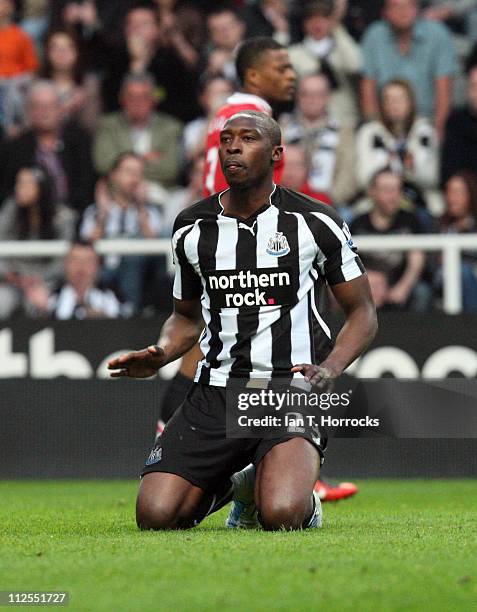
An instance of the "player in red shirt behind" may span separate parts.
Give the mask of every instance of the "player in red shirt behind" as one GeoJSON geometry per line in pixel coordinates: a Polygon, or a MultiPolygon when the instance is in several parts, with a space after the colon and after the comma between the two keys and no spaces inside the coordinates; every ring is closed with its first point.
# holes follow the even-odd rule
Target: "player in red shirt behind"
{"type": "MultiPolygon", "coordinates": [[[[205,151],[206,161],[204,173],[204,198],[214,193],[222,191],[228,187],[227,183],[218,162],[219,134],[225,123],[232,115],[245,110],[254,110],[272,115],[272,105],[293,101],[295,93],[296,77],[287,50],[272,38],[261,37],[247,39],[239,48],[236,59],[236,73],[243,90],[235,92],[217,112],[209,125],[205,151]]],[[[283,163],[280,163],[275,170],[274,177],[275,182],[279,184],[283,163]]]]}

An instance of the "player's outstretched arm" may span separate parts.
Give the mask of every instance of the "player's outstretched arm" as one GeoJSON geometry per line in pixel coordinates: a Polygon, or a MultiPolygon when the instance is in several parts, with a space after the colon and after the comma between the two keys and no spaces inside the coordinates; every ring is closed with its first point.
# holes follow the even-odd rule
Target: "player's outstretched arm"
{"type": "Polygon", "coordinates": [[[375,307],[371,294],[368,280],[365,274],[356,279],[331,286],[334,296],[343,310],[346,318],[345,323],[338,335],[333,349],[325,361],[318,365],[308,364],[297,364],[291,369],[295,372],[301,372],[310,383],[319,388],[325,388],[329,380],[337,377],[364,351],[374,338],[377,331],[377,319],[375,307]]]}
{"type": "Polygon", "coordinates": [[[189,300],[180,300],[174,299],[174,312],[165,322],[157,345],[152,345],[143,350],[130,352],[108,362],[108,368],[111,372],[111,377],[122,377],[145,378],[155,375],[160,368],[182,356],[195,345],[201,332],[202,324],[199,299],[189,300]]]}

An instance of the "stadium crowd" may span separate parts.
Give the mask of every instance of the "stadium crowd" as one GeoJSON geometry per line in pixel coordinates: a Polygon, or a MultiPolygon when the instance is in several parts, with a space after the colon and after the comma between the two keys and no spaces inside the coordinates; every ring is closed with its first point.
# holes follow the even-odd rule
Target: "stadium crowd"
{"type": "MultiPolygon", "coordinates": [[[[276,0],[234,1],[182,0],[81,0],[0,0],[0,240],[67,239],[73,244],[65,260],[0,258],[0,318],[5,319],[17,313],[62,318],[97,316],[113,317],[152,312],[161,304],[167,279],[162,259],[138,256],[109,256],[100,261],[90,247],[97,239],[124,237],[151,239],[169,236],[176,214],[201,197],[205,139],[209,120],[229,95],[239,88],[234,61],[236,49],[245,38],[258,35],[271,36],[287,48],[298,79],[295,102],[273,110],[282,127],[286,153],[282,183],[337,208],[355,235],[477,232],[477,0],[432,1],[276,0]]],[[[378,308],[426,310],[439,306],[442,289],[441,261],[418,250],[405,253],[386,251],[363,256],[378,308]]],[[[464,254],[462,264],[463,310],[477,311],[477,249],[464,254]]]]}

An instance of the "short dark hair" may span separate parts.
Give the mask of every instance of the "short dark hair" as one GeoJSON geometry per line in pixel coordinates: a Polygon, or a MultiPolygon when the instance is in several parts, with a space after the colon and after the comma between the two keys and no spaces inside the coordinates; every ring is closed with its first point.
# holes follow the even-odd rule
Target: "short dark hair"
{"type": "Polygon", "coordinates": [[[397,172],[395,171],[388,165],[384,167],[377,170],[372,176],[369,183],[369,187],[374,188],[378,180],[381,176],[386,174],[390,174],[398,178],[402,184],[403,180],[402,176],[397,172]]]}
{"type": "Polygon", "coordinates": [[[197,95],[202,95],[210,84],[214,81],[219,80],[227,82],[231,86],[232,90],[234,86],[234,82],[227,77],[220,73],[216,73],[204,72],[199,78],[197,88],[197,95]]]}
{"type": "Polygon", "coordinates": [[[243,22],[244,22],[244,18],[240,10],[231,3],[228,3],[215,7],[208,11],[207,18],[216,16],[225,13],[229,13],[233,14],[235,18],[243,22]]]}
{"type": "Polygon", "coordinates": [[[240,116],[246,116],[258,119],[272,146],[277,146],[281,145],[282,138],[281,134],[281,130],[278,123],[269,115],[262,112],[251,110],[242,110],[244,111],[239,111],[228,119],[225,125],[229,122],[240,116]]]}
{"type": "Polygon", "coordinates": [[[129,151],[125,151],[119,154],[114,160],[110,168],[109,172],[112,172],[118,169],[125,159],[132,158],[136,159],[142,163],[145,163],[142,157],[130,149],[129,151]]]}
{"type": "Polygon", "coordinates": [[[125,89],[131,84],[148,84],[154,92],[156,85],[156,81],[154,77],[151,73],[147,72],[142,72],[140,73],[126,73],[123,78],[120,85],[120,91],[119,89],[120,96],[124,93],[125,89]]]}
{"type": "Polygon", "coordinates": [[[305,5],[303,12],[303,20],[311,17],[317,15],[324,17],[330,17],[333,15],[335,8],[335,4],[333,0],[315,0],[305,5]]]}
{"type": "Polygon", "coordinates": [[[253,37],[246,40],[241,44],[238,50],[235,63],[237,76],[241,85],[244,85],[245,77],[248,69],[255,67],[265,53],[269,51],[285,49],[285,47],[270,37],[253,37]]]}

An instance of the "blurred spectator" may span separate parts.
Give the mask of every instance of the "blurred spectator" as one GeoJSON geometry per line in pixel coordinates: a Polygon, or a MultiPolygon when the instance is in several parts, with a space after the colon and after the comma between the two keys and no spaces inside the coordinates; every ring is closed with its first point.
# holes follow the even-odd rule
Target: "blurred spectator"
{"type": "Polygon", "coordinates": [[[354,128],[352,124],[341,122],[334,116],[329,80],[325,74],[316,74],[303,77],[299,83],[296,109],[294,113],[282,116],[280,122],[285,143],[299,143],[303,145],[310,160],[309,187],[312,191],[320,193],[338,205],[345,204],[356,193],[355,168],[355,151],[354,128]]]}
{"type": "Polygon", "coordinates": [[[31,85],[27,101],[27,115],[30,128],[18,137],[2,143],[0,147],[1,186],[0,193],[3,199],[12,190],[17,172],[23,166],[40,165],[46,170],[51,180],[53,201],[69,205],[78,210],[82,210],[92,199],[94,183],[94,170],[92,164],[90,139],[86,131],[72,121],[63,125],[61,119],[61,101],[55,86],[51,81],[38,80],[31,85]]]}
{"type": "Polygon", "coordinates": [[[477,33],[476,27],[477,7],[477,0],[426,0],[423,2],[424,8],[423,14],[426,19],[436,21],[444,22],[455,32],[468,36],[470,40],[475,40],[477,33]]]}
{"type": "Polygon", "coordinates": [[[239,44],[244,38],[246,26],[244,21],[239,12],[231,6],[227,5],[226,6],[218,7],[207,16],[207,28],[209,37],[210,47],[207,57],[206,71],[213,74],[220,74],[232,80],[236,79],[234,52],[239,44]]]}
{"type": "MultiPolygon", "coordinates": [[[[80,236],[83,240],[91,242],[105,238],[139,238],[150,239],[158,237],[162,228],[161,216],[158,210],[146,202],[146,184],[144,178],[144,160],[133,152],[126,152],[118,156],[109,173],[107,182],[103,180],[99,181],[96,191],[96,203],[86,209],[80,227],[80,236]]],[[[115,256],[106,256],[103,268],[102,280],[108,284],[115,283],[120,291],[121,295],[136,308],[140,307],[146,261],[144,256],[115,256]]]]}
{"type": "Polygon", "coordinates": [[[330,0],[315,0],[304,7],[303,28],[305,36],[302,42],[291,46],[289,50],[291,60],[299,77],[320,71],[328,74],[334,86],[332,101],[334,111],[338,119],[349,120],[356,120],[359,116],[356,91],[356,81],[362,67],[361,49],[336,19],[334,2],[330,0]]]}
{"type": "MultiPolygon", "coordinates": [[[[414,310],[423,311],[429,307],[431,298],[430,288],[421,279],[425,264],[425,256],[422,251],[416,250],[407,252],[387,250],[376,252],[360,254],[367,269],[374,270],[385,273],[389,288],[386,294],[385,302],[399,308],[404,308],[408,307],[414,310]]],[[[372,235],[419,234],[421,229],[417,216],[411,212],[401,209],[402,182],[400,176],[389,170],[380,170],[370,182],[370,195],[373,207],[370,212],[357,217],[352,223],[350,228],[353,235],[372,235]]]]}
{"type": "Polygon", "coordinates": [[[289,4],[286,0],[258,0],[252,4],[249,4],[245,9],[244,15],[246,23],[246,37],[261,36],[273,37],[278,42],[286,47],[290,42],[290,27],[288,18],[289,4]]]}
{"type": "Polygon", "coordinates": [[[202,179],[205,163],[203,152],[190,161],[187,175],[188,183],[186,187],[181,187],[171,190],[168,197],[167,204],[164,208],[164,215],[162,235],[171,238],[174,222],[178,214],[185,208],[195,203],[203,198],[203,192],[202,179]]]}
{"type": "Polygon", "coordinates": [[[281,185],[302,193],[322,202],[328,204],[332,203],[328,194],[314,191],[310,186],[308,179],[310,171],[310,159],[304,147],[299,144],[288,144],[286,147],[286,153],[285,160],[281,182],[281,185]]]}
{"type": "Polygon", "coordinates": [[[341,0],[343,15],[343,21],[346,28],[355,40],[359,41],[369,25],[375,21],[379,20],[381,16],[384,0],[341,0]]]}
{"type": "Polygon", "coordinates": [[[76,33],[81,39],[86,41],[100,29],[108,37],[114,38],[118,36],[126,13],[132,7],[137,4],[136,0],[100,0],[52,0],[49,8],[50,22],[50,28],[55,29],[61,28],[74,29],[76,33]]]}
{"type": "Polygon", "coordinates": [[[59,29],[65,29],[74,32],[80,45],[82,63],[86,71],[93,71],[97,73],[103,73],[110,52],[122,42],[122,25],[127,11],[135,4],[135,0],[88,0],[50,0],[49,14],[50,20],[49,29],[53,31],[59,29]]]}
{"type": "Polygon", "coordinates": [[[12,21],[15,10],[15,2],[11,0],[0,0],[0,123],[7,132],[13,135],[15,127],[23,123],[23,98],[27,86],[38,65],[36,53],[32,41],[28,35],[16,25],[12,21]]]}
{"type": "Polygon", "coordinates": [[[379,169],[388,168],[401,175],[409,187],[408,192],[418,190],[423,195],[415,193],[415,202],[420,197],[431,206],[436,199],[431,191],[437,189],[439,177],[439,147],[435,130],[428,119],[417,116],[415,96],[409,83],[403,80],[395,79],[386,84],[381,90],[379,98],[379,118],[363,125],[357,132],[357,172],[360,189],[367,189],[369,182],[379,169]]]}
{"type": "Polygon", "coordinates": [[[454,173],[460,170],[467,169],[477,174],[477,64],[470,67],[468,74],[467,103],[465,107],[453,110],[447,121],[442,151],[441,179],[444,184],[454,173]]]}
{"type": "Polygon", "coordinates": [[[233,93],[234,89],[232,81],[221,76],[207,76],[205,75],[199,85],[198,99],[201,107],[204,111],[204,115],[197,118],[187,124],[184,129],[183,136],[183,150],[186,161],[190,161],[198,154],[204,151],[208,123],[219,107],[223,105],[228,97],[233,93]]]}
{"type": "Polygon", "coordinates": [[[426,19],[443,23],[448,27],[451,33],[458,60],[458,71],[455,76],[453,84],[453,104],[461,106],[465,103],[466,93],[466,86],[465,69],[466,59],[471,51],[473,42],[477,39],[477,0],[424,0],[421,4],[422,14],[426,19]]]}
{"type": "Polygon", "coordinates": [[[371,25],[365,34],[362,45],[364,57],[364,75],[361,86],[362,108],[367,119],[373,119],[379,111],[378,90],[390,80],[397,78],[409,80],[416,95],[418,110],[420,114],[432,119],[439,137],[441,137],[450,106],[452,95],[452,80],[457,68],[455,52],[449,31],[444,25],[418,18],[419,8],[417,0],[386,0],[383,12],[384,19],[371,25]]]}
{"type": "Polygon", "coordinates": [[[94,145],[94,160],[97,171],[104,174],[109,172],[118,155],[131,150],[143,159],[146,179],[161,186],[170,187],[176,184],[180,166],[180,154],[182,126],[178,120],[164,113],[154,111],[155,103],[154,91],[155,87],[154,79],[149,74],[128,74],[121,85],[120,96],[122,111],[105,115],[101,118],[94,145]]]}
{"type": "Polygon", "coordinates": [[[23,31],[27,33],[36,44],[37,49],[41,49],[43,37],[48,27],[49,17],[49,0],[24,0],[22,4],[22,12],[20,26],[23,31]]]}
{"type": "Polygon", "coordinates": [[[25,308],[28,314],[37,316],[42,315],[48,315],[60,320],[95,318],[115,318],[129,314],[127,305],[122,304],[114,292],[102,285],[98,279],[100,268],[100,259],[91,244],[84,242],[74,242],[71,246],[64,260],[64,266],[63,277],[51,292],[46,285],[39,284],[27,296],[28,302],[25,308]]]}
{"type": "Polygon", "coordinates": [[[193,69],[197,67],[200,57],[200,50],[205,40],[205,25],[202,12],[189,3],[181,6],[177,0],[154,0],[154,3],[157,7],[159,30],[159,38],[161,47],[172,49],[187,67],[188,66],[193,69]]]}
{"type": "MultiPolygon", "coordinates": [[[[471,172],[465,170],[454,174],[447,180],[444,191],[446,206],[446,211],[440,220],[442,233],[477,233],[477,177],[471,172]]],[[[461,275],[462,285],[463,311],[468,312],[477,312],[477,244],[476,250],[462,253],[461,275]]]]}
{"type": "Polygon", "coordinates": [[[100,111],[100,96],[98,78],[91,73],[86,75],[83,68],[78,42],[75,36],[71,31],[63,30],[57,30],[49,33],[45,41],[43,64],[39,73],[42,78],[51,80],[56,86],[60,96],[62,115],[63,120],[75,119],[84,127],[91,131],[95,129],[100,111]]]}
{"type": "MultiPolygon", "coordinates": [[[[74,213],[64,206],[55,203],[52,199],[48,177],[42,169],[37,167],[22,167],[17,174],[12,197],[7,199],[0,212],[0,240],[21,240],[56,239],[71,240],[74,232],[75,218],[74,213]]],[[[3,281],[0,285],[0,318],[7,318],[21,303],[24,296],[41,284],[52,282],[61,269],[61,262],[55,258],[11,258],[2,260],[0,270],[3,281]]]]}
{"type": "Polygon", "coordinates": [[[375,304],[376,308],[380,310],[384,308],[388,305],[387,301],[390,288],[387,273],[378,269],[373,269],[368,267],[366,271],[371,290],[372,297],[375,304]]]}
{"type": "Polygon", "coordinates": [[[137,6],[127,12],[124,25],[124,39],[119,46],[112,46],[103,40],[104,46],[103,50],[104,56],[103,102],[107,111],[117,111],[120,85],[126,73],[151,73],[156,79],[162,110],[184,121],[191,120],[200,113],[195,95],[198,77],[198,70],[185,61],[174,46],[162,46],[158,17],[154,6],[137,6]]]}

